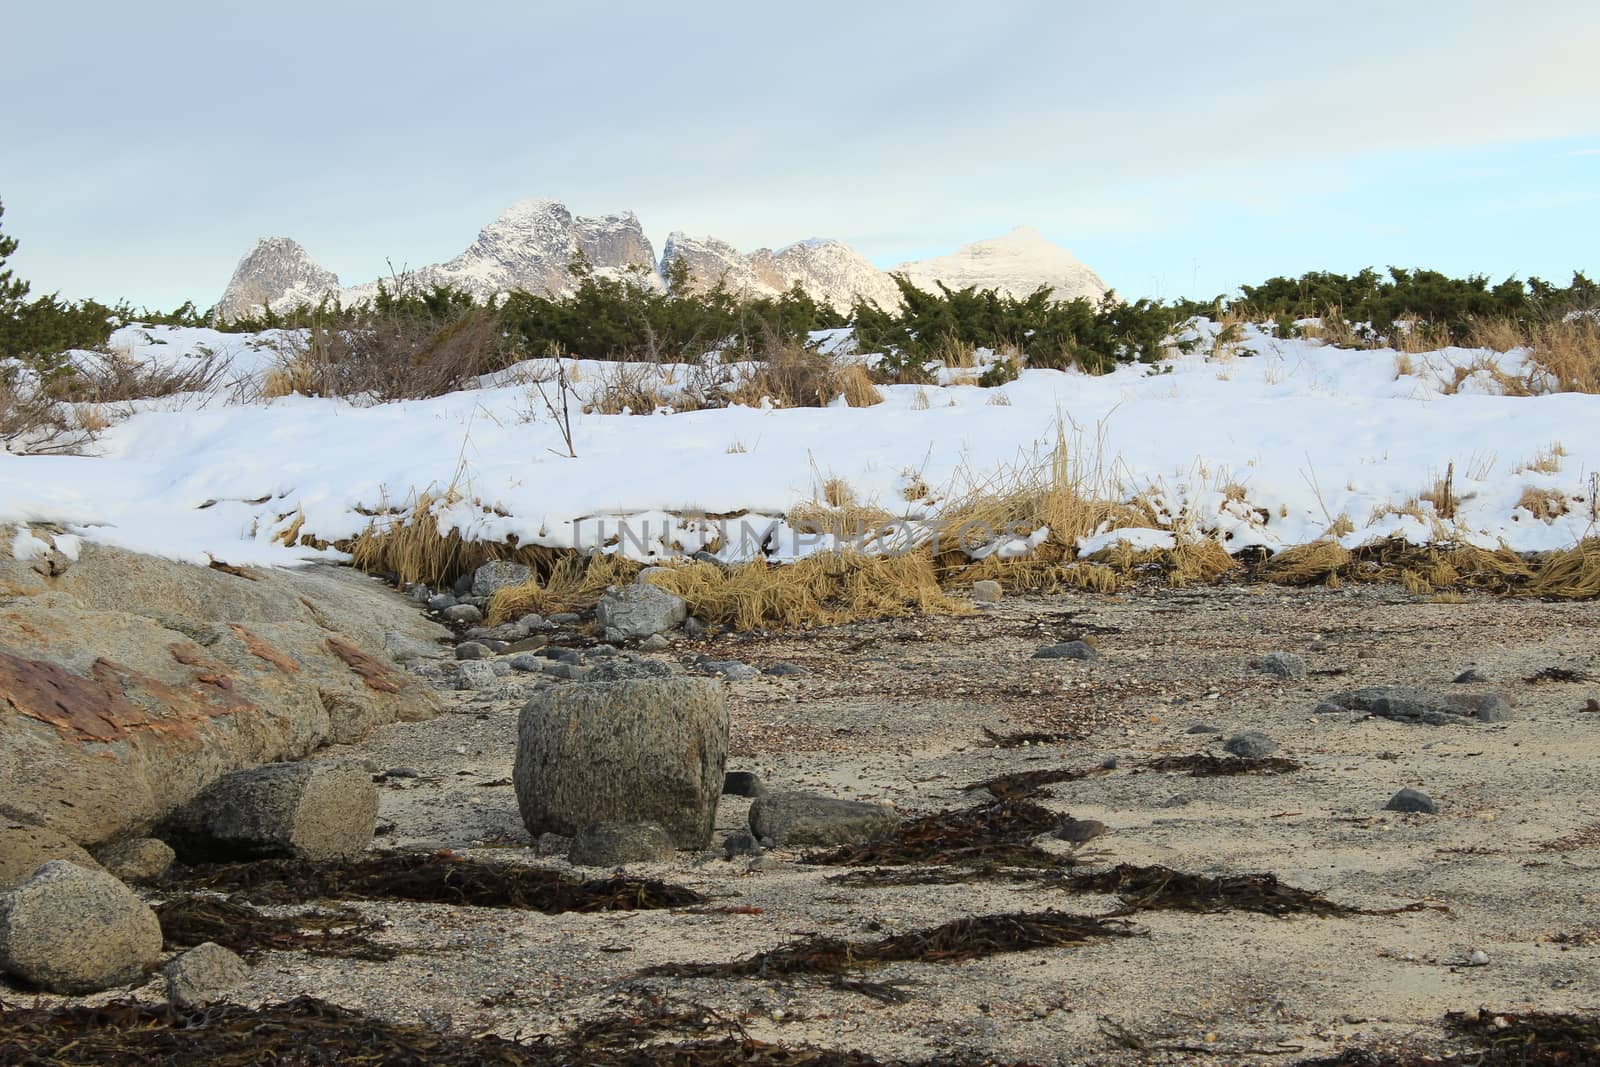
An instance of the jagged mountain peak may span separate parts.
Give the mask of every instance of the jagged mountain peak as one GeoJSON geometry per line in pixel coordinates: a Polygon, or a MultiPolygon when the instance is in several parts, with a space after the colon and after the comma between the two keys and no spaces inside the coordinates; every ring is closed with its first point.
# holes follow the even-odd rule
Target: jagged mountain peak
{"type": "Polygon", "coordinates": [[[314,304],[329,294],[337,294],[340,284],[337,275],[316,263],[304,247],[292,238],[277,236],[259,239],[239,262],[217,305],[216,314],[220,319],[230,320],[257,314],[290,298],[296,304],[314,304]]]}
{"type": "Polygon", "coordinates": [[[993,288],[1017,297],[1026,297],[1042,286],[1050,286],[1056,299],[1071,300],[1082,296],[1097,301],[1108,289],[1103,281],[1067,249],[1051,241],[1034,227],[1021,225],[997,237],[971,242],[949,255],[902,263],[895,269],[920,287],[932,289],[940,281],[954,290],[970,287],[993,288]]]}

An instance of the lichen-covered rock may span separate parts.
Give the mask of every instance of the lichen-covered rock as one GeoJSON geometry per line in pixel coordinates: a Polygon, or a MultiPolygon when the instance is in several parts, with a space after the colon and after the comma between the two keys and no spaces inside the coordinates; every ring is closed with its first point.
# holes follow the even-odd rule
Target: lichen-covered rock
{"type": "Polygon", "coordinates": [[[1318,713],[1356,711],[1403,722],[1436,725],[1505,721],[1512,717],[1510,703],[1500,694],[1442,694],[1409,686],[1379,686],[1338,693],[1327,698],[1315,708],[1318,713]]]}
{"type": "Polygon", "coordinates": [[[373,838],[378,808],[377,789],[366,766],[346,759],[269,765],[229,774],[211,785],[171,817],[163,827],[165,836],[186,862],[243,860],[292,856],[316,861],[350,859],[367,850],[373,838]]]}
{"type": "Polygon", "coordinates": [[[525,584],[532,575],[531,568],[526,565],[503,561],[492,561],[482,565],[474,572],[471,593],[474,597],[489,597],[499,590],[525,584]]]}
{"type": "Polygon", "coordinates": [[[158,960],[164,943],[157,915],[125,885],[104,871],[91,871],[65,860],[48,862],[25,883],[0,896],[0,969],[36,986],[61,994],[80,995],[131,983],[141,979],[158,960]]]}
{"type": "Polygon", "coordinates": [[[533,698],[522,710],[513,778],[522,818],[533,837],[548,832],[570,835],[593,822],[654,822],[664,827],[679,848],[707,848],[724,779],[729,722],[721,683],[705,678],[673,677],[576,684],[552,689],[533,698]]]}

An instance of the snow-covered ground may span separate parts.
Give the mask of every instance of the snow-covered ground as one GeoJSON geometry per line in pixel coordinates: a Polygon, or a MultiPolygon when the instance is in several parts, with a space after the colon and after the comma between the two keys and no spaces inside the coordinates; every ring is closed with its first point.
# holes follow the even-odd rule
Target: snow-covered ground
{"type": "MultiPolygon", "coordinates": [[[[1453,465],[1457,516],[1442,525],[1451,537],[1526,551],[1567,547],[1593,530],[1593,472],[1600,469],[1600,396],[1502,397],[1488,374],[1474,373],[1450,393],[1457,371],[1492,356],[1507,373],[1521,372],[1521,357],[1454,348],[1408,358],[1413,372],[1399,376],[1396,352],[1338,350],[1307,341],[1280,341],[1251,330],[1231,353],[1178,356],[1154,367],[1131,366],[1101,377],[1034,369],[998,389],[965,384],[884,387],[885,403],[870,408],[782,409],[739,408],[639,415],[573,414],[571,459],[558,426],[526,380],[531,364],[474,389],[430,400],[372,405],[299,397],[242,403],[240,384],[263,375],[274,360],[261,339],[197,329],[128,328],[112,339],[125,358],[182,362],[203,346],[233,359],[229,382],[212,396],[145,401],[104,433],[88,456],[27,457],[0,453],[0,522],[53,521],[90,540],[201,562],[284,563],[320,553],[274,542],[289,525],[329,542],[356,535],[386,509],[405,508],[422,493],[454,501],[435,510],[440,522],[472,538],[581,548],[613,545],[638,558],[694,551],[717,535],[716,516],[734,516],[721,552],[730,557],[758,552],[760,537],[741,537],[824,495],[824,483],[841,478],[861,502],[926,521],[966,486],[1047,457],[1062,426],[1117,496],[1150,495],[1184,536],[1197,532],[1220,538],[1231,551],[1258,544],[1273,550],[1321,538],[1342,515],[1354,528],[1340,538],[1348,547],[1393,535],[1424,542],[1440,532],[1427,505],[1412,503],[1453,465]],[[1564,502],[1565,514],[1545,519],[1517,505],[1530,488],[1564,502]]],[[[815,550],[816,544],[780,525],[767,550],[781,559],[815,550]]],[[[581,363],[576,391],[587,396],[616,365],[581,363]]],[[[1126,534],[1140,544],[1166,543],[1161,534],[1126,534]]],[[[975,372],[944,370],[940,381],[957,383],[975,372]]],[[[669,367],[664,376],[682,383],[689,369],[669,367]]]]}

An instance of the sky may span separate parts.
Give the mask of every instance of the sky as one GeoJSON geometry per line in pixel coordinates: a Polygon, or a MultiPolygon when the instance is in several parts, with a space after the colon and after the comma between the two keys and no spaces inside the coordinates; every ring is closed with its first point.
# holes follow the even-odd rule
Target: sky
{"type": "Polygon", "coordinates": [[[358,2],[283,0],[267,5],[12,0],[0,31],[0,229],[22,243],[10,264],[36,291],[165,307],[215,302],[238,260],[260,236],[293,236],[347,284],[457,255],[484,225],[519,198],[553,197],[581,215],[634,210],[658,250],[671,230],[714,235],[747,250],[821,235],[847,241],[884,268],[1029,224],[1068,248],[1126,297],[1212,296],[1274,275],[1394,264],[1501,277],[1600,275],[1600,3],[1588,0],[1284,3],[877,2],[721,3],[358,2]]]}

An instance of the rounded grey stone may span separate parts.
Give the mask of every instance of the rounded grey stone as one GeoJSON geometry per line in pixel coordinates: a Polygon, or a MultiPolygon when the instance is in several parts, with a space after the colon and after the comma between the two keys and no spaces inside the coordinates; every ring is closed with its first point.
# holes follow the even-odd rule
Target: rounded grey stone
{"type": "Polygon", "coordinates": [[[608,633],[614,630],[624,639],[645,637],[672,629],[683,623],[687,616],[687,601],[650,583],[637,583],[632,585],[612,588],[602,595],[595,607],[595,619],[608,633]]]}
{"type": "Polygon", "coordinates": [[[834,798],[801,792],[767,794],[755,800],[750,809],[749,824],[754,835],[762,841],[771,841],[774,847],[822,847],[865,842],[887,835],[899,824],[899,818],[891,808],[869,803],[834,798]]]}
{"type": "Polygon", "coordinates": [[[655,823],[596,822],[583,827],[574,837],[567,858],[572,864],[582,866],[611,867],[632,863],[667,862],[675,858],[676,850],[673,840],[664,828],[655,823]]]}
{"type": "Polygon", "coordinates": [[[664,827],[679,848],[708,848],[724,780],[729,722],[722,685],[707,678],[670,677],[579,684],[553,688],[532,698],[521,713],[513,777],[520,811],[529,832],[571,834],[592,822],[655,822],[664,827]]]}
{"type": "Polygon", "coordinates": [[[481,566],[474,572],[471,589],[472,595],[479,597],[489,597],[499,590],[525,584],[533,574],[527,565],[502,561],[492,561],[481,566]]]}
{"type": "Polygon", "coordinates": [[[1303,679],[1307,677],[1307,667],[1303,658],[1296,654],[1285,652],[1272,652],[1264,656],[1262,662],[1262,669],[1268,674],[1276,677],[1288,679],[1303,679]]]}
{"type": "Polygon", "coordinates": [[[1252,730],[1238,733],[1229,738],[1223,745],[1224,750],[1233,755],[1249,759],[1259,759],[1270,755],[1281,747],[1263,732],[1252,730]]]}
{"type": "Polygon", "coordinates": [[[982,580],[974,583],[971,593],[972,600],[978,603],[992,604],[1001,602],[1003,595],[1003,589],[999,581],[989,580],[982,580]]]}
{"type": "Polygon", "coordinates": [[[765,851],[757,839],[750,831],[731,831],[724,839],[722,845],[726,858],[731,859],[742,856],[759,856],[765,851]]]}
{"type": "Polygon", "coordinates": [[[1090,662],[1098,661],[1100,657],[1096,649],[1081,640],[1042,646],[1035,652],[1033,658],[1038,659],[1066,659],[1090,662]]]}
{"type": "Polygon", "coordinates": [[[482,621],[483,617],[481,610],[477,607],[470,604],[457,604],[444,610],[442,614],[447,620],[457,623],[476,623],[482,621]]]}
{"type": "Polygon", "coordinates": [[[476,641],[465,641],[455,647],[455,658],[459,661],[489,659],[492,654],[491,649],[486,644],[476,641]]]}
{"type": "Polygon", "coordinates": [[[161,954],[163,939],[157,915],[124,884],[104,871],[91,871],[64,860],[54,860],[42,866],[28,881],[0,897],[0,968],[31,984],[60,994],[79,995],[137,982],[154,966],[161,954]]]}
{"type": "Polygon", "coordinates": [[[665,650],[671,646],[671,642],[664,636],[660,634],[652,634],[642,640],[639,644],[639,649],[646,652],[656,652],[665,650]]]}
{"type": "Polygon", "coordinates": [[[1076,845],[1080,845],[1106,834],[1108,829],[1103,821],[1088,819],[1075,819],[1068,817],[1060,824],[1054,833],[1056,838],[1076,845]]]}
{"type": "Polygon", "coordinates": [[[768,791],[759,775],[751,771],[727,771],[724,777],[722,795],[728,795],[755,798],[766,795],[768,791]]]}
{"type": "Polygon", "coordinates": [[[158,839],[145,837],[130,839],[96,849],[96,857],[109,872],[124,881],[147,882],[156,880],[167,872],[175,860],[175,852],[168,844],[158,839]]]}
{"type": "Polygon", "coordinates": [[[1437,810],[1436,804],[1427,793],[1411,788],[1403,788],[1391,797],[1385,806],[1385,810],[1400,812],[1435,814],[1437,810]]]}
{"type": "Polygon", "coordinates": [[[248,964],[234,952],[213,942],[205,942],[182,953],[166,964],[162,969],[169,1001],[180,1007],[199,1007],[225,998],[240,987],[248,977],[250,969],[248,964]]]}
{"type": "Polygon", "coordinates": [[[427,606],[431,611],[442,612],[456,605],[457,603],[456,597],[448,593],[438,593],[428,597],[427,606]]]}

